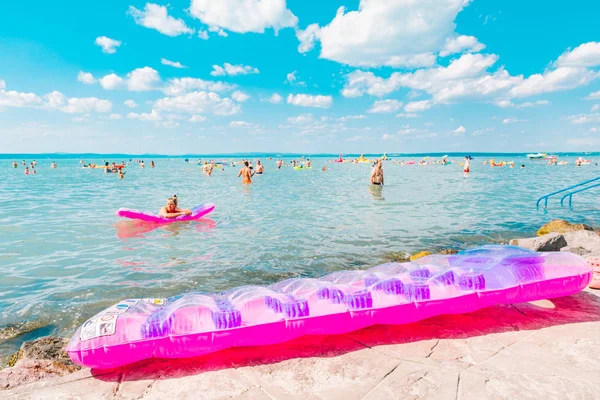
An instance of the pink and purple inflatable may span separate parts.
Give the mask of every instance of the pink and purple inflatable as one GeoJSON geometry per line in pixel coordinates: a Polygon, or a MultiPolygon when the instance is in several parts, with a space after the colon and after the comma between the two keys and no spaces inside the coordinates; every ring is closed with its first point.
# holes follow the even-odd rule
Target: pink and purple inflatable
{"type": "Polygon", "coordinates": [[[485,246],[453,255],[431,255],[409,263],[388,263],[366,270],[339,271],[317,279],[307,278],[291,279],[265,287],[243,286],[221,293],[190,293],[162,299],[126,299],[101,312],[84,323],[75,333],[66,349],[73,362],[93,368],[111,368],[150,358],[173,358],[194,357],[232,347],[269,345],[312,334],[340,334],[377,324],[405,324],[437,315],[471,312],[491,305],[523,302],[572,295],[584,289],[591,280],[591,268],[582,257],[567,252],[537,253],[513,246],[485,246]]]}
{"type": "Polygon", "coordinates": [[[214,204],[208,203],[193,207],[191,210],[193,214],[181,216],[174,218],[167,218],[150,213],[142,212],[137,210],[125,209],[118,209],[115,214],[120,217],[144,221],[154,223],[167,223],[187,221],[191,221],[199,219],[213,211],[215,207],[214,204]]]}

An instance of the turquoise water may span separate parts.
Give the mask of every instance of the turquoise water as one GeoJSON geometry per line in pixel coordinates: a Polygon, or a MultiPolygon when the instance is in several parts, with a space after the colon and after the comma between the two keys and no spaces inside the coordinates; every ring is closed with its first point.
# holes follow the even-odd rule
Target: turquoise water
{"type": "MultiPolygon", "coordinates": [[[[472,173],[465,177],[459,165],[418,167],[384,163],[386,187],[369,187],[370,164],[326,164],[330,158],[313,158],[314,169],[300,172],[287,167],[277,172],[274,161],[263,159],[267,174],[255,177],[251,187],[241,185],[235,167],[217,171],[208,179],[195,163],[185,163],[182,158],[156,158],[157,168],[142,168],[131,162],[124,180],[100,170],[81,169],[78,158],[58,158],[59,169],[49,169],[52,159],[38,159],[37,175],[24,176],[23,167],[11,168],[12,159],[1,159],[0,258],[0,326],[25,320],[40,320],[57,334],[67,335],[92,314],[123,298],[168,296],[191,290],[218,291],[245,284],[267,284],[290,277],[319,276],[335,270],[369,267],[385,261],[390,252],[462,248],[531,234],[551,218],[563,218],[592,225],[600,225],[600,207],[597,190],[575,196],[573,209],[559,207],[558,199],[551,200],[548,212],[535,209],[535,199],[545,193],[600,174],[600,167],[593,165],[576,168],[573,157],[563,157],[570,165],[552,167],[517,156],[495,156],[496,160],[513,160],[526,169],[493,168],[481,165],[482,157],[473,159],[472,173]],[[121,207],[157,212],[169,196],[176,193],[183,208],[210,201],[217,206],[214,212],[199,222],[174,224],[151,230],[146,226],[117,218],[113,212],[121,207]],[[325,164],[329,171],[319,171],[325,164]]],[[[101,163],[101,157],[85,161],[101,163]]]]}

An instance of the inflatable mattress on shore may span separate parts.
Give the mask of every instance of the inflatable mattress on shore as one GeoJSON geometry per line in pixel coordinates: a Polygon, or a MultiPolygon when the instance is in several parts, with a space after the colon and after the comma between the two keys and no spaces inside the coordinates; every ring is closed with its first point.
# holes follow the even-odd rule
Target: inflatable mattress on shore
{"type": "Polygon", "coordinates": [[[173,358],[194,357],[232,347],[269,345],[312,334],[340,334],[377,324],[405,324],[442,314],[453,314],[471,312],[491,305],[523,302],[572,295],[584,289],[591,280],[591,268],[582,257],[567,252],[551,253],[536,253],[513,246],[487,246],[451,255],[431,255],[409,263],[388,263],[365,270],[340,271],[316,279],[306,278],[291,279],[268,286],[244,286],[220,293],[188,293],[164,299],[126,299],[101,312],[84,323],[76,332],[66,349],[73,362],[93,368],[111,368],[150,358],[173,358]]]}

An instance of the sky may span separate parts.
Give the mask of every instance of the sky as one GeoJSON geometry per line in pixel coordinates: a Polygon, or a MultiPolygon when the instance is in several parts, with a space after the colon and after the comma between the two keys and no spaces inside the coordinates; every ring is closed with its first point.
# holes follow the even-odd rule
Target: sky
{"type": "Polygon", "coordinates": [[[191,154],[250,152],[345,153],[600,151],[600,34],[597,21],[600,3],[590,0],[563,1],[405,0],[178,0],[153,2],[114,0],[87,2],[65,0],[60,3],[36,0],[25,2],[3,2],[0,8],[0,153],[69,152],[191,154]]]}

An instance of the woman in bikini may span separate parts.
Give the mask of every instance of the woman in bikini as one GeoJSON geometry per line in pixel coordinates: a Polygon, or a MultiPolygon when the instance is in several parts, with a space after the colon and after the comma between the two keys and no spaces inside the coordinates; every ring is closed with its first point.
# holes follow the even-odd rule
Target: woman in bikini
{"type": "Polygon", "coordinates": [[[166,218],[175,218],[184,215],[191,215],[193,211],[186,209],[182,209],[178,208],[178,200],[176,195],[174,195],[167,200],[167,205],[161,208],[159,215],[166,218]]]}

